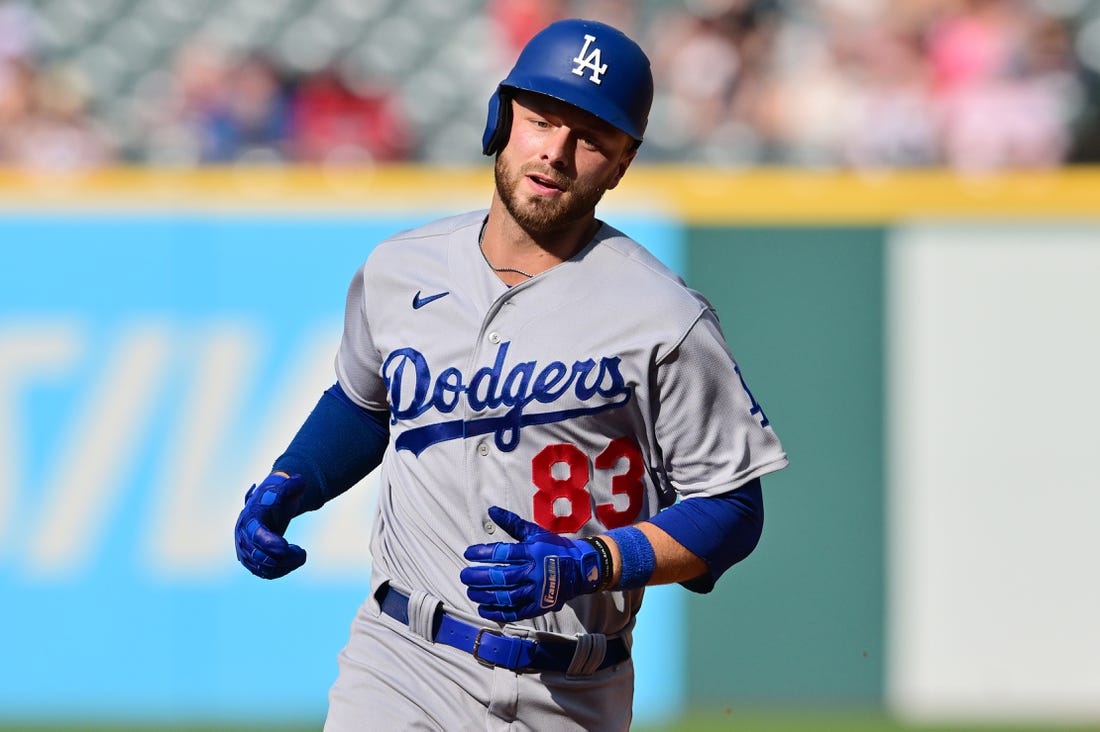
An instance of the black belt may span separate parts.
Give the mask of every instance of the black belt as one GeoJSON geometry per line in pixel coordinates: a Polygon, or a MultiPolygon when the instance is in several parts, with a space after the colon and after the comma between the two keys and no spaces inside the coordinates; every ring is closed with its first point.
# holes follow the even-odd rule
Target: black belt
{"type": "MultiPolygon", "coordinates": [[[[508,635],[497,629],[471,625],[445,612],[437,612],[433,625],[432,640],[470,653],[481,664],[492,667],[499,666],[518,672],[532,672],[547,671],[566,672],[572,663],[577,646],[577,641],[535,641],[508,635]]],[[[386,584],[380,591],[380,605],[383,612],[406,626],[409,622],[408,611],[409,597],[386,584]]],[[[624,640],[619,637],[607,640],[604,659],[593,671],[605,669],[629,659],[630,654],[624,640]]]]}

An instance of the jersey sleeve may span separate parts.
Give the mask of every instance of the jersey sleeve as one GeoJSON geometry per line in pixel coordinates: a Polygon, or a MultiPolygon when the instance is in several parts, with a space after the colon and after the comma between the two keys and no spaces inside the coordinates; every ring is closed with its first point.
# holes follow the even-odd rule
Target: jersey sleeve
{"type": "Polygon", "coordinates": [[[721,494],[734,489],[753,479],[785,467],[788,463],[787,455],[760,405],[753,396],[730,351],[713,311],[705,308],[678,345],[659,360],[657,375],[660,405],[655,427],[663,469],[675,490],[683,497],[721,494]]]}
{"type": "Polygon", "coordinates": [[[367,266],[365,263],[357,272],[348,289],[346,301],[343,333],[335,361],[335,368],[338,382],[350,399],[364,409],[375,411],[388,410],[385,385],[381,377],[381,356],[373,341],[368,317],[367,288],[367,266]]]}

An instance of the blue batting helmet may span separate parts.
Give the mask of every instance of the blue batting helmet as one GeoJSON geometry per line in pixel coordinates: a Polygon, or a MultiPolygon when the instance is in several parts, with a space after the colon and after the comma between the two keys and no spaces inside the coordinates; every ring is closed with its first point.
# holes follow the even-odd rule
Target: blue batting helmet
{"type": "Polygon", "coordinates": [[[553,23],[534,36],[522,50],[513,68],[490,98],[487,123],[483,138],[483,153],[490,156],[506,145],[511,123],[511,94],[513,90],[526,90],[559,99],[592,114],[631,136],[639,145],[643,137],[653,96],[653,81],[648,57],[636,43],[617,29],[596,21],[569,19],[553,23]]]}

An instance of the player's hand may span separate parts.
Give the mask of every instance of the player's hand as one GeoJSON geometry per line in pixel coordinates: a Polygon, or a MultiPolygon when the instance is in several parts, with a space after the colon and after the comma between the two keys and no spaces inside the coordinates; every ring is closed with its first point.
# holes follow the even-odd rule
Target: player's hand
{"type": "Polygon", "coordinates": [[[301,514],[300,505],[306,487],[300,475],[286,477],[273,473],[258,485],[253,485],[246,494],[244,507],[236,523],[235,532],[236,553],[239,560],[254,575],[267,579],[275,579],[283,576],[303,565],[306,560],[306,551],[298,546],[287,542],[283,536],[291,519],[301,514]]]}
{"type": "Polygon", "coordinates": [[[507,622],[533,617],[561,609],[567,601],[579,595],[594,592],[603,579],[598,554],[595,548],[585,541],[572,540],[551,532],[500,507],[489,507],[489,516],[519,543],[502,542],[472,545],[465,550],[464,556],[468,561],[485,563],[464,568],[459,578],[467,587],[467,597],[479,604],[478,613],[488,620],[507,622]]]}

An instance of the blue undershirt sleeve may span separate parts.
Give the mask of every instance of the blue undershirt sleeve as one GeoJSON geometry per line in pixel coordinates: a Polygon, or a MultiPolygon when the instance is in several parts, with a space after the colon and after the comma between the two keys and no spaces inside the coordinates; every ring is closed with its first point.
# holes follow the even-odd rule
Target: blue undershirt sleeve
{"type": "Polygon", "coordinates": [[[649,521],[662,529],[678,542],[705,562],[709,571],[680,585],[697,593],[709,593],[725,571],[749,555],[757,545],[762,532],[764,512],[760,479],[755,479],[736,489],[717,496],[692,498],[680,501],[655,515],[649,521]]]}
{"type": "Polygon", "coordinates": [[[285,451],[274,463],[273,470],[302,476],[307,484],[301,507],[302,511],[312,511],[349,489],[380,464],[389,439],[388,412],[365,410],[352,401],[337,383],[326,390],[285,451]]]}

